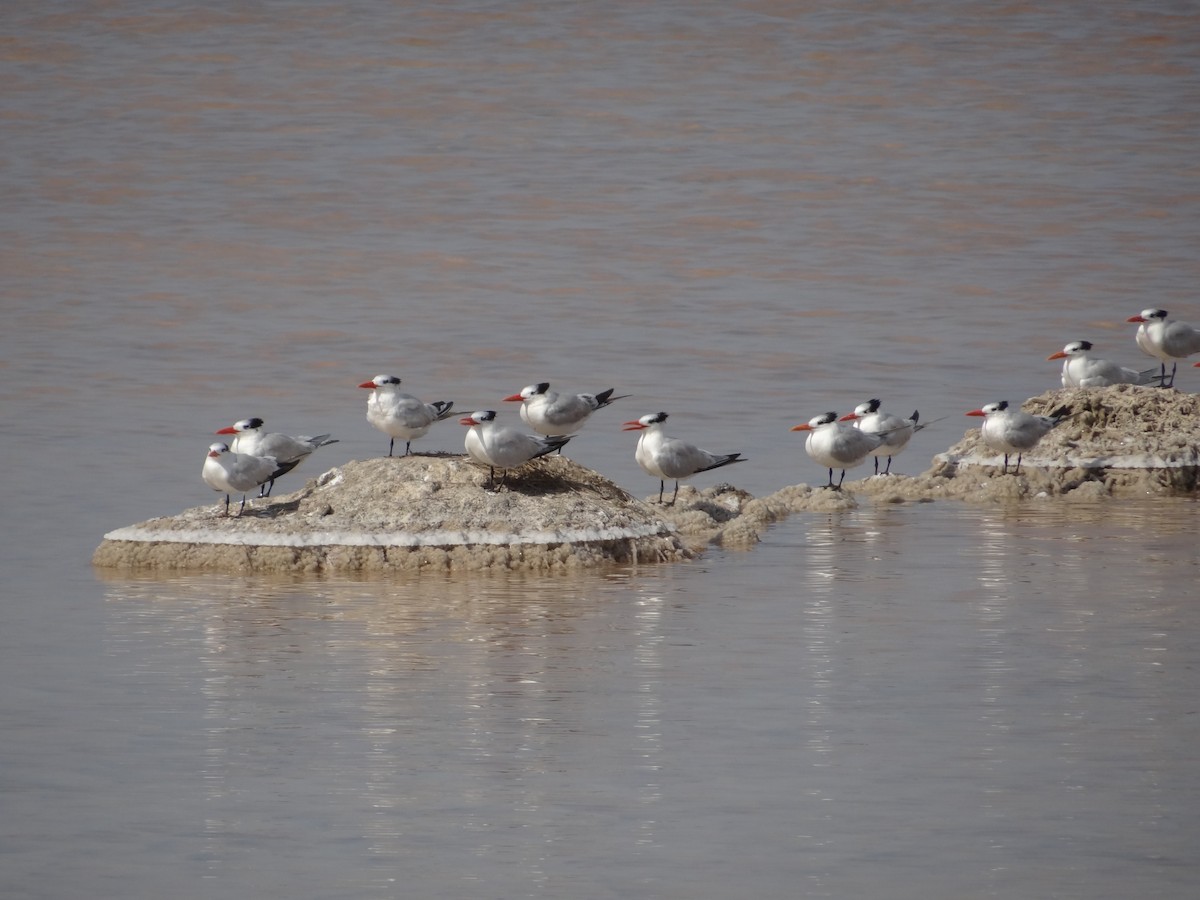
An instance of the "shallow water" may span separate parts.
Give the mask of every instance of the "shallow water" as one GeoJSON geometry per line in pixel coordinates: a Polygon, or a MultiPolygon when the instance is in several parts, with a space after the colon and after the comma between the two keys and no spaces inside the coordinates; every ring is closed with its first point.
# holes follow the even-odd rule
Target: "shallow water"
{"type": "MultiPolygon", "coordinates": [[[[392,371],[419,395],[480,409],[534,381],[635,395],[602,412],[569,446],[570,455],[642,496],[658,487],[638,470],[620,421],[663,408],[676,434],[750,459],[696,484],[728,480],[758,495],[824,477],[789,426],[878,395],[892,411],[948,418],[918,435],[895,468],[919,473],[972,423],[960,414],[996,398],[1018,401],[1058,384],[1050,353],[1081,337],[1123,364],[1144,367],[1124,319],[1152,304],[1196,323],[1200,197],[1195,191],[1200,20],[1190,4],[863,4],[704,3],[184,4],[115,2],[19,5],[3,11],[2,341],[0,393],[7,458],[3,536],[0,882],[6,896],[624,897],[1192,897],[1200,885],[1195,500],[991,508],[936,502],[793,516],[751,551],[713,551],[693,564],[572,576],[286,581],[226,577],[128,578],[92,570],[87,560],[104,531],[215,500],[198,475],[213,430],[253,414],[290,433],[336,433],[290,482],[386,449],[364,418],[362,379],[392,371]]],[[[415,449],[458,449],[462,428],[446,422],[415,449]]]]}

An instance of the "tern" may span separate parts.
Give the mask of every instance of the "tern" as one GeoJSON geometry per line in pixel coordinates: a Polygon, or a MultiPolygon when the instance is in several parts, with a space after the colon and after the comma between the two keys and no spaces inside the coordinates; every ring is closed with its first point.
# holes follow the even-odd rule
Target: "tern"
{"type": "Polygon", "coordinates": [[[1161,365],[1161,387],[1172,387],[1178,361],[1200,352],[1200,330],[1186,323],[1170,320],[1165,309],[1145,309],[1138,315],[1130,317],[1127,322],[1140,324],[1135,336],[1138,347],[1146,354],[1159,360],[1161,365]],[[1166,373],[1166,364],[1169,360],[1173,364],[1169,380],[1166,373]]]}
{"type": "Polygon", "coordinates": [[[446,419],[451,415],[453,401],[436,401],[425,403],[413,396],[399,390],[401,378],[390,375],[377,375],[370,381],[361,383],[358,387],[373,390],[367,401],[367,419],[374,427],[390,436],[388,457],[393,455],[395,439],[401,438],[406,441],[404,456],[410,455],[411,441],[424,436],[434,422],[446,419]]]}
{"type": "Polygon", "coordinates": [[[1156,377],[1153,369],[1139,371],[1119,365],[1111,361],[1092,355],[1093,344],[1085,340],[1069,342],[1063,349],[1047,357],[1050,361],[1063,359],[1061,382],[1064,388],[1104,387],[1116,384],[1147,384],[1156,377]]]}
{"type": "Polygon", "coordinates": [[[1007,401],[997,401],[966,413],[966,415],[984,417],[981,429],[982,440],[992,449],[1003,453],[1004,459],[1002,474],[1006,474],[1010,455],[1017,454],[1017,461],[1014,473],[1018,475],[1023,452],[1030,450],[1052,429],[1063,421],[1070,413],[1069,407],[1063,406],[1048,415],[1033,415],[1018,409],[1010,409],[1007,401]]]}
{"type": "Polygon", "coordinates": [[[229,516],[230,494],[242,493],[242,500],[238,516],[243,513],[246,502],[246,493],[290,471],[299,461],[281,464],[275,458],[234,454],[226,443],[212,443],[210,447],[203,466],[202,475],[204,481],[213,489],[225,494],[224,515],[229,516]]]}
{"type": "Polygon", "coordinates": [[[467,454],[478,463],[489,467],[489,486],[495,486],[494,472],[498,468],[504,470],[501,486],[506,483],[508,470],[558,450],[570,440],[571,436],[546,437],[528,434],[514,428],[497,424],[495,410],[480,410],[460,419],[460,424],[468,426],[464,444],[467,454]]]}
{"type": "Polygon", "coordinates": [[[828,487],[840,490],[847,469],[861,465],[868,456],[884,446],[884,435],[869,433],[844,423],[835,412],[831,411],[812,418],[809,422],[793,426],[790,431],[808,431],[804,449],[813,460],[829,469],[828,487]],[[841,468],[841,475],[836,485],[832,482],[834,468],[841,468]]]}
{"type": "Polygon", "coordinates": [[[667,505],[674,505],[678,494],[679,482],[696,474],[734,463],[744,461],[740,452],[723,454],[713,453],[685,441],[667,436],[663,430],[663,424],[668,417],[666,411],[645,415],[634,421],[624,422],[622,431],[641,431],[635,452],[635,458],[642,470],[649,475],[660,479],[660,493],[658,502],[662,505],[666,480],[675,480],[675,487],[671,500],[667,505]]]}
{"type": "Polygon", "coordinates": [[[594,394],[563,394],[551,390],[548,381],[526,386],[519,393],[504,397],[505,402],[523,402],[519,412],[523,421],[536,432],[549,437],[573,433],[581,427],[593,412],[629,395],[613,396],[613,388],[594,394]]]}
{"type": "Polygon", "coordinates": [[[914,433],[924,427],[918,424],[920,411],[915,411],[909,418],[905,419],[893,414],[880,412],[881,400],[872,399],[857,406],[853,412],[841,417],[840,421],[853,421],[858,429],[866,433],[880,435],[884,441],[870,453],[875,459],[875,475],[879,474],[879,457],[887,456],[886,467],[883,474],[889,474],[892,457],[897,454],[907,445],[914,433]]]}
{"type": "MultiPolygon", "coordinates": [[[[233,425],[216,431],[217,435],[234,435],[229,445],[232,452],[238,455],[273,458],[280,464],[293,463],[297,465],[310,455],[315,449],[338,441],[329,434],[314,436],[290,436],[282,433],[264,432],[264,419],[253,417],[240,420],[233,425]]],[[[274,483],[272,478],[260,489],[260,496],[269,496],[274,483]]]]}

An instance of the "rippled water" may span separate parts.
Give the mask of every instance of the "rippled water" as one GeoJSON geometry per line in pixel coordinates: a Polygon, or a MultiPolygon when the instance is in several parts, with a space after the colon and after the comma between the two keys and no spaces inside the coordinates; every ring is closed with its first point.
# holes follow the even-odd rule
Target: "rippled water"
{"type": "MultiPolygon", "coordinates": [[[[996,508],[936,502],[792,517],[749,552],[713,551],[694,564],[570,576],[380,581],[114,577],[87,564],[104,531],[214,500],[198,473],[212,431],[250,414],[291,433],[333,431],[340,439],[301,473],[384,452],[385,438],[365,424],[360,380],[392,371],[421,395],[479,409],[533,381],[629,394],[570,444],[571,456],[643,496],[656,488],[637,468],[621,420],[668,409],[675,434],[751,460],[722,474],[757,495],[823,476],[789,426],[878,395],[895,411],[948,418],[918,435],[896,468],[917,473],[970,424],[960,413],[994,399],[1020,400],[1058,383],[1050,352],[1083,337],[1123,364],[1142,365],[1125,318],[1151,304],[1198,322],[1200,19],[1192,4],[775,3],[113,3],[10,4],[0,15],[3,350],[0,389],[7,456],[3,540],[0,881],[5,896],[622,897],[1192,897],[1200,886],[1195,500],[996,508]]],[[[457,424],[432,430],[423,449],[461,447],[457,424]]]]}

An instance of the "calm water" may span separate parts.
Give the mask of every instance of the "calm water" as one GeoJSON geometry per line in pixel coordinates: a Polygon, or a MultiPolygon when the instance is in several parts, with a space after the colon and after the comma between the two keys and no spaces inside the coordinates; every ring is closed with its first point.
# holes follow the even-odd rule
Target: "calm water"
{"type": "MultiPolygon", "coordinates": [[[[140,579],[93,571],[87,560],[106,530],[215,500],[198,475],[213,430],[254,414],[283,431],[338,435],[302,473],[385,452],[386,439],[366,425],[360,380],[389,371],[426,397],[484,409],[532,381],[629,394],[571,443],[572,456],[644,496],[657,487],[638,470],[620,421],[663,408],[682,437],[751,458],[726,476],[756,495],[823,477],[789,426],[879,395],[893,411],[948,418],[917,437],[895,467],[914,473],[963,434],[965,410],[1058,385],[1048,354],[1081,337],[1124,364],[1143,366],[1125,318],[1151,304],[1198,323],[1200,270],[1200,14],[1193,3],[907,3],[657,2],[297,3],[47,2],[0,10],[2,421],[6,452],[0,618],[0,891],[6,898],[276,896],[335,898],[1189,897],[1200,891],[1200,622],[1195,500],[990,509],[941,502],[792,517],[749,552],[714,551],[694,564],[558,578],[279,581],[224,577],[140,579]]],[[[460,448],[459,425],[433,430],[417,449],[460,448]]],[[[1177,384],[1200,390],[1190,366],[1177,384]]]]}

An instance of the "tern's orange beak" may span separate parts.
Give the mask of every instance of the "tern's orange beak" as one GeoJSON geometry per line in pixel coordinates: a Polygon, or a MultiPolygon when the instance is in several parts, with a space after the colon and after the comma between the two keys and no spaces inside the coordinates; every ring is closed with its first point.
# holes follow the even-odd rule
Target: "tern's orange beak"
{"type": "Polygon", "coordinates": [[[986,415],[981,408],[967,412],[965,415],[970,416],[984,417],[986,415]]]}
{"type": "Polygon", "coordinates": [[[361,388],[369,389],[373,389],[378,386],[372,381],[368,381],[357,385],[361,388]]]}
{"type": "Polygon", "coordinates": [[[1144,323],[1147,321],[1144,317],[1139,314],[1131,317],[1126,320],[1129,323],[1144,323]]]}
{"type": "Polygon", "coordinates": [[[1062,351],[1059,351],[1047,357],[1047,361],[1059,359],[1068,357],[1066,353],[1062,351]]]}
{"type": "Polygon", "coordinates": [[[465,426],[473,426],[479,424],[471,416],[467,416],[459,419],[459,423],[465,426]]]}
{"type": "Polygon", "coordinates": [[[519,402],[525,399],[518,393],[504,398],[504,401],[515,401],[519,402]]]}
{"type": "Polygon", "coordinates": [[[648,427],[637,421],[629,421],[624,423],[623,422],[622,431],[631,431],[642,430],[648,427]]]}
{"type": "Polygon", "coordinates": [[[214,434],[238,434],[237,430],[233,426],[229,426],[219,430],[214,434]]]}
{"type": "Polygon", "coordinates": [[[813,431],[812,426],[806,423],[791,427],[790,431],[813,431]]]}
{"type": "Polygon", "coordinates": [[[857,413],[852,412],[843,416],[839,418],[839,421],[849,421],[856,420],[860,418],[857,413]]]}

